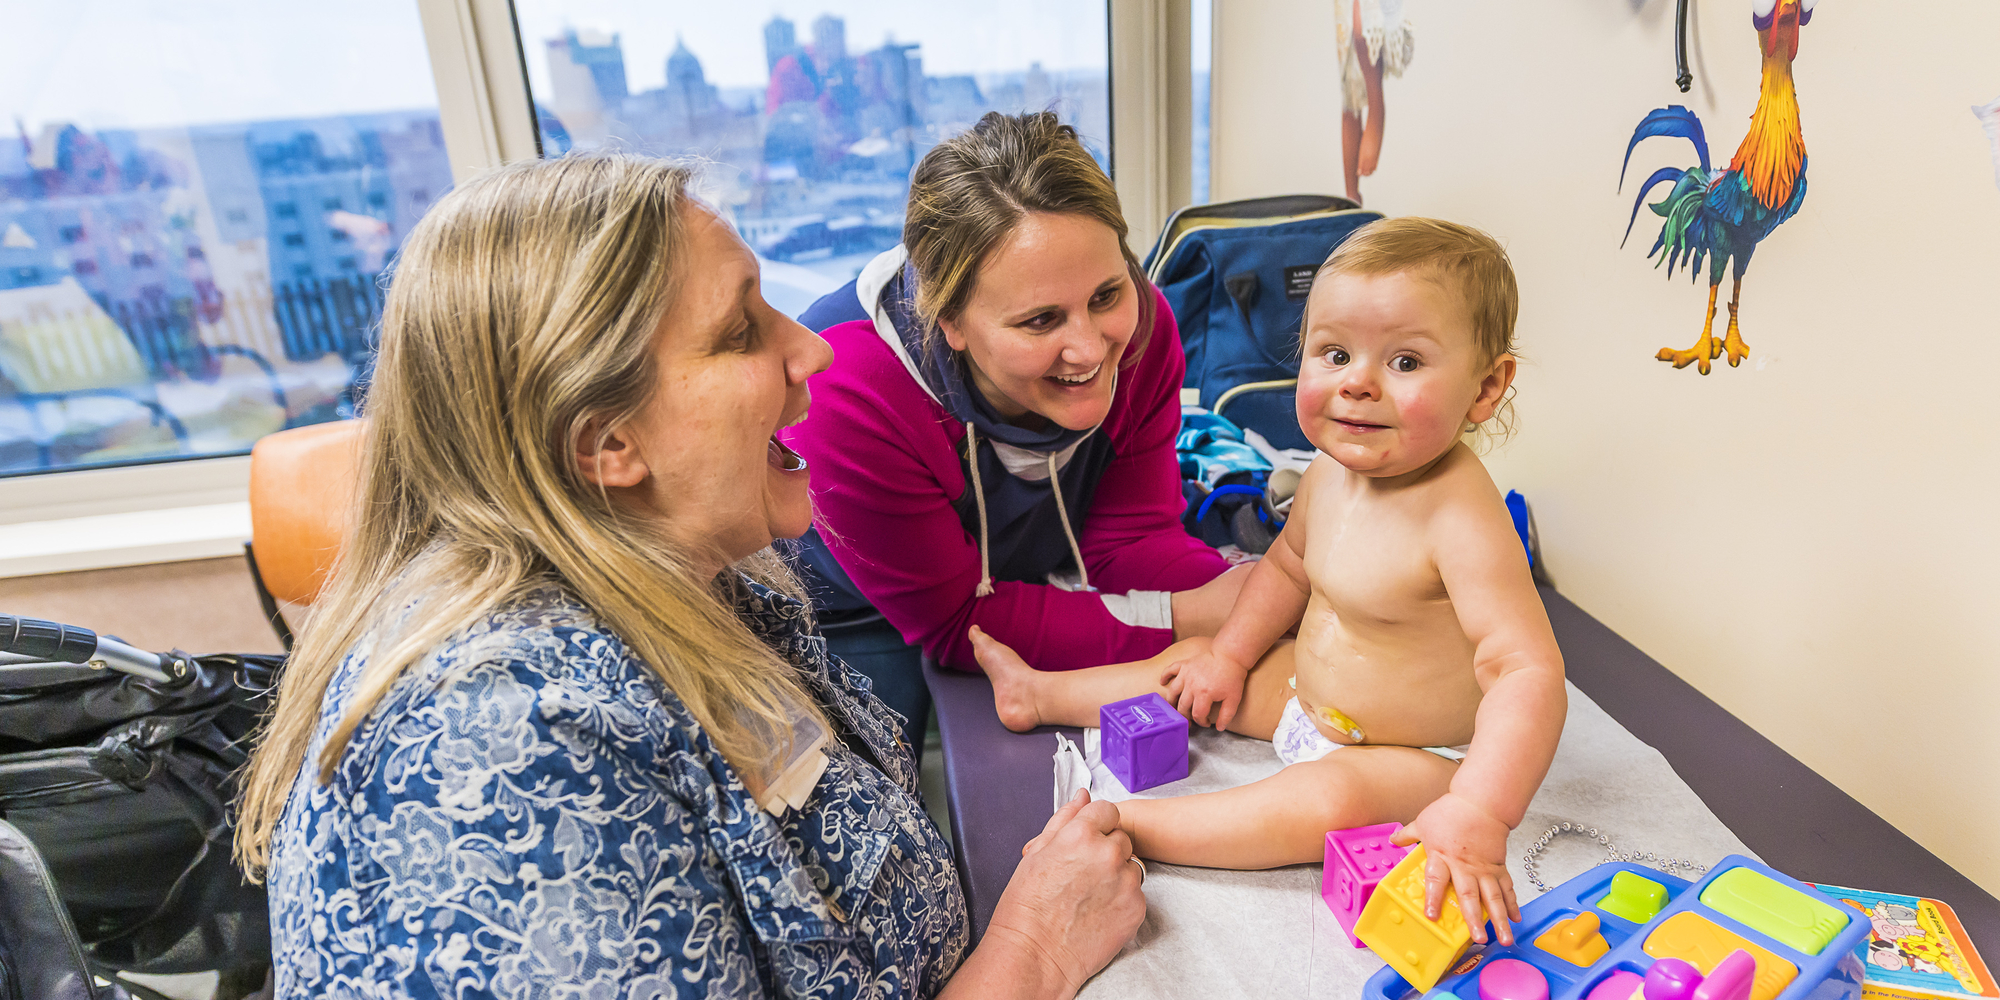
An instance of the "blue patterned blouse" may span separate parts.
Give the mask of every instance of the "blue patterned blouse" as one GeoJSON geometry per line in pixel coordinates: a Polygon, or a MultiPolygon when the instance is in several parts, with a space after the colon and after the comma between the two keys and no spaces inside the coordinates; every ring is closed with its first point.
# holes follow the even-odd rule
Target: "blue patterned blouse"
{"type": "MultiPolygon", "coordinates": [[[[269,875],[278,997],[470,998],[928,997],[937,993],[968,949],[967,913],[946,844],[920,805],[912,757],[899,743],[897,719],[806,625],[803,607],[755,587],[739,601],[745,623],[800,669],[806,687],[848,739],[828,741],[829,765],[804,808],[777,819],[762,810],[687,711],[626,646],[552,585],[490,615],[408,669],[355,734],[328,786],[304,768],[276,832],[269,875]]],[[[364,668],[351,656],[334,679],[309,759],[314,761],[364,668]]]]}

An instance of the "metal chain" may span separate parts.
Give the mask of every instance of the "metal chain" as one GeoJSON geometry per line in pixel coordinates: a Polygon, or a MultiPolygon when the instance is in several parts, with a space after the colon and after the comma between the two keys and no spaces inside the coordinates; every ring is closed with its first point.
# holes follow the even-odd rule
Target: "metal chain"
{"type": "Polygon", "coordinates": [[[1691,881],[1708,871],[1708,866],[1689,861],[1660,857],[1651,852],[1633,853],[1621,853],[1612,845],[1610,837],[1595,827],[1586,827],[1579,823],[1563,822],[1549,828],[1523,855],[1524,870],[1538,892],[1548,892],[1548,886],[1544,884],[1539,871],[1542,854],[1554,839],[1563,834],[1573,834],[1593,840],[1606,849],[1607,855],[1602,863],[1619,862],[1642,864],[1679,877],[1686,877],[1691,881]]]}

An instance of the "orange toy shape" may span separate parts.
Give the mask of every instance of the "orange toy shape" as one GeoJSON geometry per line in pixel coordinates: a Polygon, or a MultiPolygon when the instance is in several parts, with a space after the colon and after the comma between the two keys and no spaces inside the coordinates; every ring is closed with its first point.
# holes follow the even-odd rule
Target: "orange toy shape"
{"type": "Polygon", "coordinates": [[[1570,919],[1559,921],[1534,941],[1535,947],[1579,967],[1588,967],[1609,952],[1610,946],[1600,931],[1601,921],[1594,911],[1585,911],[1570,919]]]}
{"type": "Polygon", "coordinates": [[[1693,964],[1704,976],[1712,973],[1718,964],[1736,950],[1747,951],[1757,964],[1749,1000],[1773,1000],[1799,974],[1796,966],[1746,939],[1692,912],[1681,912],[1661,923],[1644,941],[1643,950],[1653,958],[1678,958],[1693,964]]]}

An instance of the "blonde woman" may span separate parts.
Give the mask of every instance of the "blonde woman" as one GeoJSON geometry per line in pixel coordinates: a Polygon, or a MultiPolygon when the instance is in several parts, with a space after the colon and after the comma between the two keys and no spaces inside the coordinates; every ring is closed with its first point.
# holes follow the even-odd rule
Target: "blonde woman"
{"type": "Polygon", "coordinates": [[[923,812],[893,717],[826,648],[770,542],[806,530],[808,470],[775,434],[808,412],[807,378],[831,363],[828,345],[761,301],[754,257],[725,224],[686,193],[687,171],[664,161],[604,156],[519,165],[476,179],[442,200],[410,235],[389,296],[351,540],[284,676],[275,712],[249,766],[237,845],[242,862],[269,880],[279,997],[1066,996],[1107,961],[1144,916],[1137,867],[1111,805],[1072,803],[1031,845],[980,946],[968,954],[966,912],[946,844],[923,812]]]}

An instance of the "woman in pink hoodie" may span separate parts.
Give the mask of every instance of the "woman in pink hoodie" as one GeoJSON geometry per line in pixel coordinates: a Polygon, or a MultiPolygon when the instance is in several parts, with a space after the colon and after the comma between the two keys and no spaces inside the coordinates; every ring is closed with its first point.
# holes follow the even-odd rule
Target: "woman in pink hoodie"
{"type": "Polygon", "coordinates": [[[1240,589],[1242,574],[1180,526],[1183,502],[1174,447],[1185,362],[1174,318],[1125,245],[1127,230],[1112,183],[1067,125],[1047,112],[1014,116],[990,113],[972,129],[932,149],[913,172],[903,244],[875,258],[853,283],[817,301],[800,319],[834,346],[835,364],[814,382],[811,416],[785,437],[814,469],[816,521],[798,557],[812,583],[822,628],[834,652],[876,681],[876,692],[909,720],[905,734],[918,749],[930,704],[915,646],[949,668],[975,669],[968,632],[975,624],[1043,669],[1064,669],[1149,657],[1180,637],[1214,633],[1240,589]]]}

